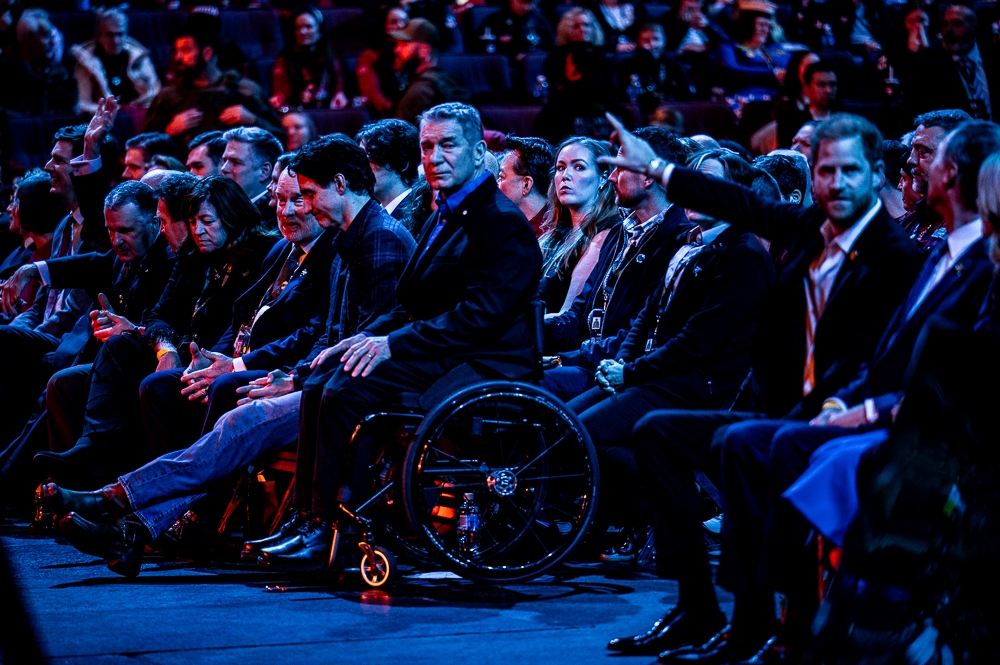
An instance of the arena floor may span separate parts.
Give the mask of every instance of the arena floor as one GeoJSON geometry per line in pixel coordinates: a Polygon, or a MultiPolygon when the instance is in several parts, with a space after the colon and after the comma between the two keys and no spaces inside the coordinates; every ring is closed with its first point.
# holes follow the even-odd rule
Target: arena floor
{"type": "MultiPolygon", "coordinates": [[[[608,639],[645,629],[672,604],[675,585],[657,579],[650,568],[613,564],[570,564],[532,583],[498,587],[478,585],[441,573],[402,569],[403,576],[388,592],[364,590],[356,572],[330,585],[298,581],[250,568],[208,568],[193,564],[149,561],[138,578],[125,580],[106,569],[104,564],[51,537],[36,536],[19,527],[4,526],[0,536],[42,649],[52,663],[137,664],[222,663],[401,663],[409,665],[428,663],[494,664],[535,663],[580,665],[595,662],[653,663],[654,657],[619,658],[604,649],[608,639]]],[[[731,599],[727,594],[724,609],[729,613],[731,599]]]]}

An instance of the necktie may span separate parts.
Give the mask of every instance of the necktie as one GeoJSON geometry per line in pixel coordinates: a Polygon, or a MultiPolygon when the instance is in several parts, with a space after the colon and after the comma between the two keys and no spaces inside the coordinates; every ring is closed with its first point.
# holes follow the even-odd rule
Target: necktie
{"type": "Polygon", "coordinates": [[[961,56],[956,62],[958,69],[966,88],[973,116],[980,119],[990,119],[989,95],[984,81],[978,76],[978,65],[968,56],[961,56]]]}
{"type": "Polygon", "coordinates": [[[263,304],[269,304],[275,302],[294,274],[299,265],[303,253],[300,248],[294,247],[282,267],[276,279],[270,289],[263,304]]]}

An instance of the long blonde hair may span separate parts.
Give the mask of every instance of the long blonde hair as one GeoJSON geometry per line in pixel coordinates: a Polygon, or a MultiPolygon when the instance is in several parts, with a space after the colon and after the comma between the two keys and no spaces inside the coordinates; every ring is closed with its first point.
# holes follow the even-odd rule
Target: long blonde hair
{"type": "Polygon", "coordinates": [[[543,233],[539,240],[544,259],[543,274],[570,271],[592,240],[600,232],[614,227],[621,222],[615,202],[614,189],[608,181],[611,168],[596,161],[598,157],[611,155],[610,150],[606,143],[586,137],[574,136],[563,141],[555,151],[556,161],[563,150],[571,145],[581,145],[590,152],[602,182],[599,187],[597,200],[592,211],[578,228],[574,229],[569,208],[560,202],[557,196],[556,179],[552,178],[548,192],[549,210],[543,224],[543,233]]]}
{"type": "Polygon", "coordinates": [[[570,34],[572,30],[572,23],[577,17],[585,15],[589,17],[594,35],[591,44],[598,47],[603,46],[605,38],[603,31],[593,12],[588,8],[574,7],[565,12],[559,21],[557,25],[555,41],[556,46],[565,46],[571,43],[570,34]]]}

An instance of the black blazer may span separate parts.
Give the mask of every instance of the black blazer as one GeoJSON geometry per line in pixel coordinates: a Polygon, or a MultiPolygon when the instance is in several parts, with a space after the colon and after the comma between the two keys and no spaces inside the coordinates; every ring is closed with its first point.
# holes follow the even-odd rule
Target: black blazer
{"type": "MultiPolygon", "coordinates": [[[[653,236],[646,240],[639,251],[622,270],[605,313],[603,335],[605,339],[613,339],[619,331],[628,331],[635,317],[643,307],[649,295],[664,276],[670,260],[683,243],[687,232],[694,226],[687,218],[682,206],[675,205],[667,212],[653,236]]],[[[590,356],[589,350],[580,350],[580,345],[589,337],[588,318],[601,292],[601,285],[615,258],[627,241],[625,230],[618,230],[613,242],[606,242],[602,249],[600,258],[581,292],[569,310],[545,321],[545,349],[547,353],[559,353],[564,364],[585,364],[585,358],[590,356]]]]}
{"type": "Polygon", "coordinates": [[[233,310],[236,299],[258,280],[263,260],[275,242],[275,237],[254,235],[231,255],[223,249],[207,257],[196,252],[182,255],[177,262],[162,296],[150,313],[147,322],[147,334],[151,339],[164,338],[171,340],[184,355],[187,342],[194,341],[203,347],[231,356],[233,349],[231,340],[223,339],[232,328],[233,310]]]}
{"type": "Polygon", "coordinates": [[[394,361],[438,361],[446,371],[466,362],[512,379],[521,379],[532,373],[535,356],[535,337],[532,325],[531,303],[541,276],[541,254],[537,241],[526,218],[498,188],[491,177],[466,196],[423,256],[433,225],[427,223],[396,290],[400,306],[391,314],[379,318],[364,330],[375,334],[387,336],[394,361]]]}
{"type": "MultiPolygon", "coordinates": [[[[125,264],[110,250],[103,253],[93,252],[46,260],[51,286],[56,289],[67,288],[84,289],[93,301],[93,307],[99,307],[97,293],[105,293],[117,314],[124,316],[135,325],[144,324],[147,317],[161,296],[172,272],[176,260],[167,243],[164,235],[160,234],[144,258],[135,265],[130,265],[127,275],[121,276],[125,264]]],[[[62,336],[59,346],[54,352],[54,366],[62,367],[81,362],[90,362],[100,347],[93,335],[89,312],[80,316],[71,330],[62,336]]]]}
{"type": "MultiPolygon", "coordinates": [[[[908,118],[943,107],[956,108],[972,113],[965,87],[956,64],[948,52],[936,47],[913,54],[907,50],[900,54],[899,74],[902,87],[904,108],[908,118]]],[[[1000,117],[1000,50],[985,41],[980,41],[979,47],[988,86],[993,120],[1000,117]]]]}
{"type": "Polygon", "coordinates": [[[103,293],[108,296],[115,313],[124,316],[137,325],[145,322],[145,318],[157,303],[170,277],[176,258],[170,249],[165,236],[160,234],[153,243],[145,257],[135,265],[130,265],[127,276],[122,277],[122,271],[125,265],[112,250],[101,253],[91,252],[68,257],[54,258],[46,261],[50,277],[50,283],[53,288],[83,288],[98,306],[97,293],[103,293]]]}
{"type": "Polygon", "coordinates": [[[649,297],[621,348],[620,355],[626,362],[624,377],[626,387],[643,384],[655,386],[679,396],[696,406],[720,408],[730,401],[749,373],[753,335],[764,300],[775,279],[774,266],[770,256],[754,235],[729,227],[692,259],[681,274],[671,297],[662,283],[649,297]],[[647,342],[655,330],[655,348],[646,353],[647,342]]]}
{"type": "Polygon", "coordinates": [[[852,407],[868,398],[876,398],[881,419],[889,417],[891,409],[901,398],[904,377],[919,336],[930,318],[943,318],[952,323],[970,327],[977,323],[992,280],[993,266],[989,257],[988,240],[981,239],[974,243],[925,298],[909,318],[906,317],[946,248],[942,246],[930,255],[921,274],[886,329],[871,360],[866,363],[852,382],[835,395],[852,407]]]}
{"type": "Polygon", "coordinates": [[[806,303],[804,282],[811,262],[823,251],[824,243],[820,229],[827,216],[817,205],[807,207],[760,198],[746,187],[683,168],[675,168],[669,183],[668,197],[677,204],[726,221],[789,248],[775,284],[764,305],[758,323],[753,356],[753,368],[764,410],[773,415],[782,415],[802,401],[806,412],[814,411],[825,397],[854,378],[862,363],[868,360],[889,320],[911,286],[922,261],[922,252],[883,208],[879,211],[860,235],[836,278],[816,331],[814,351],[815,387],[807,399],[803,400],[803,378],[806,349],[806,303]]]}
{"type": "MultiPolygon", "coordinates": [[[[337,230],[327,229],[317,239],[296,273],[269,308],[253,324],[250,339],[250,350],[241,357],[247,369],[268,370],[286,366],[293,366],[307,354],[324,330],[330,301],[329,282],[330,267],[333,256],[332,242],[337,230]]],[[[258,281],[237,299],[234,305],[231,330],[217,343],[218,348],[228,345],[227,355],[232,355],[234,342],[242,324],[250,324],[265,294],[271,289],[292,249],[292,243],[282,239],[275,244],[264,260],[258,281]]]]}

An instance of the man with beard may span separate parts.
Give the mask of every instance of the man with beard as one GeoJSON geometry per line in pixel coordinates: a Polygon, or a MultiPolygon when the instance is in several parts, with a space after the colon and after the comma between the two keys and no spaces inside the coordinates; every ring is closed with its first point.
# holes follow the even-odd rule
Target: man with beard
{"type": "Polygon", "coordinates": [[[174,82],[166,86],[154,99],[146,116],[145,131],[165,132],[185,146],[202,132],[239,126],[257,126],[279,137],[283,136],[283,131],[274,112],[266,101],[259,86],[251,80],[241,77],[235,70],[221,71],[217,61],[218,35],[207,29],[194,30],[189,27],[175,37],[173,63],[177,76],[174,82]]]}
{"type": "Polygon", "coordinates": [[[921,198],[915,203],[913,212],[899,220],[902,227],[909,233],[911,238],[926,251],[930,251],[946,237],[942,218],[927,206],[928,172],[937,152],[938,146],[946,135],[962,123],[972,119],[966,112],[958,109],[931,111],[916,117],[914,121],[915,128],[907,164],[911,167],[912,188],[921,198]]]}
{"type": "Polygon", "coordinates": [[[390,33],[390,37],[396,40],[394,67],[397,72],[409,76],[410,80],[393,112],[393,117],[417,125],[417,119],[425,110],[442,103],[452,101],[466,101],[469,95],[456,80],[439,66],[437,58],[440,40],[437,28],[429,20],[417,18],[410,21],[403,30],[390,33]]]}
{"type": "Polygon", "coordinates": [[[985,41],[977,45],[977,17],[973,9],[959,4],[953,4],[944,11],[941,26],[941,48],[924,49],[912,54],[905,51],[900,62],[900,74],[905,105],[914,115],[939,108],[942,100],[969,113],[973,118],[988,120],[997,116],[1000,99],[1000,69],[996,44],[985,41]]]}

